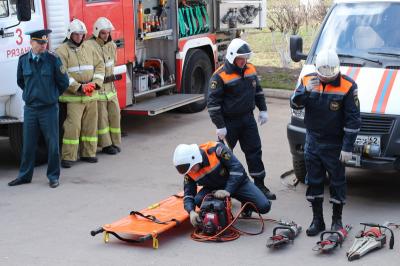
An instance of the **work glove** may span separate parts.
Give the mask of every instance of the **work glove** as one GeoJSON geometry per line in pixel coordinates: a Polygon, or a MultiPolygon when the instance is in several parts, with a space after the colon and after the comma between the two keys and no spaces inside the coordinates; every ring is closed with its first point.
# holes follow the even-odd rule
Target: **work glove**
{"type": "Polygon", "coordinates": [[[195,211],[193,209],[190,213],[190,220],[191,224],[195,227],[199,225],[201,222],[201,220],[198,213],[195,211]]]}
{"type": "Polygon", "coordinates": [[[88,83],[83,85],[82,86],[82,90],[85,95],[90,97],[91,95],[92,97],[92,92],[95,90],[96,86],[94,83],[88,83]]]}
{"type": "Polygon", "coordinates": [[[268,115],[267,111],[260,111],[258,118],[258,121],[260,125],[262,125],[266,123],[267,123],[268,119],[268,115]]]}
{"type": "Polygon", "coordinates": [[[342,150],[340,154],[339,160],[343,163],[345,163],[352,159],[352,152],[347,152],[342,150]]]}
{"type": "Polygon", "coordinates": [[[219,140],[221,140],[225,139],[226,134],[227,136],[227,130],[225,126],[224,128],[216,129],[216,134],[219,140]]]}
{"type": "Polygon", "coordinates": [[[230,195],[230,193],[228,191],[224,190],[218,190],[214,192],[214,197],[220,199],[224,199],[225,197],[229,197],[230,195]]]}
{"type": "Polygon", "coordinates": [[[309,92],[310,92],[314,89],[319,87],[320,82],[318,78],[312,78],[308,83],[306,86],[306,91],[309,92]]]}

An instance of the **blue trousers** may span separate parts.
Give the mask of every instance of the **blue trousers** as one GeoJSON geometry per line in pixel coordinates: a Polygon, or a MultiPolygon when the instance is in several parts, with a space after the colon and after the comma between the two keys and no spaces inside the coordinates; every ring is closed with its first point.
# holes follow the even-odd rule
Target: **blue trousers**
{"type": "Polygon", "coordinates": [[[60,171],[59,139],[59,109],[58,104],[54,104],[54,105],[42,107],[34,107],[24,106],[24,113],[23,136],[23,148],[20,169],[18,177],[25,180],[30,180],[32,179],[35,162],[35,157],[38,140],[41,132],[48,148],[48,161],[47,176],[50,181],[59,179],[60,171]]]}
{"type": "MultiPolygon", "coordinates": [[[[271,203],[265,196],[254,184],[248,179],[243,182],[231,196],[232,197],[238,200],[243,204],[247,202],[252,202],[257,208],[260,213],[264,214],[268,212],[271,207],[271,203]]],[[[203,187],[197,194],[194,199],[196,206],[200,207],[204,197],[208,194],[213,192],[213,190],[203,187]]]]}
{"type": "Polygon", "coordinates": [[[346,188],[345,167],[339,159],[341,149],[341,145],[335,144],[318,143],[308,136],[306,137],[305,152],[305,160],[307,173],[306,178],[306,183],[308,186],[306,193],[307,200],[311,202],[318,201],[323,201],[325,178],[326,180],[326,173],[328,173],[330,184],[330,203],[344,204],[346,199],[346,188]]]}
{"type": "Polygon", "coordinates": [[[236,117],[224,117],[225,122],[227,130],[227,134],[226,139],[231,149],[235,149],[234,148],[239,140],[240,146],[245,155],[246,161],[248,168],[249,175],[256,180],[263,181],[266,175],[264,165],[262,161],[262,156],[261,141],[258,130],[257,124],[254,117],[253,113],[250,113],[236,117]]]}

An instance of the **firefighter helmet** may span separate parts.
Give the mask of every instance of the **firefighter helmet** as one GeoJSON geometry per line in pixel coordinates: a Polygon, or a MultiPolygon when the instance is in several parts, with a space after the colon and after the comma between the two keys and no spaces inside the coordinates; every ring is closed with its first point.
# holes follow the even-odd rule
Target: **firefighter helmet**
{"type": "Polygon", "coordinates": [[[226,59],[227,59],[229,63],[234,64],[234,61],[237,56],[248,58],[252,55],[252,52],[248,43],[241,39],[237,38],[232,40],[227,49],[226,59]]]}
{"type": "Polygon", "coordinates": [[[111,31],[115,29],[114,28],[110,20],[104,17],[99,17],[96,21],[93,26],[93,35],[96,37],[98,37],[100,31],[103,30],[107,30],[111,31]]]}
{"type": "Polygon", "coordinates": [[[328,49],[329,50],[325,50],[318,53],[316,58],[315,65],[317,74],[321,81],[327,83],[332,81],[335,80],[339,73],[340,62],[338,56],[334,50],[328,49]]]}
{"type": "Polygon", "coordinates": [[[67,38],[70,39],[72,33],[85,34],[87,33],[87,31],[86,27],[84,23],[78,19],[74,19],[74,20],[70,22],[70,24],[68,28],[67,34],[67,38]]]}
{"type": "Polygon", "coordinates": [[[203,161],[202,156],[200,152],[199,146],[196,144],[190,144],[192,145],[184,144],[179,144],[176,148],[174,152],[173,159],[174,166],[175,166],[180,174],[186,174],[191,170],[193,166],[203,161]]]}

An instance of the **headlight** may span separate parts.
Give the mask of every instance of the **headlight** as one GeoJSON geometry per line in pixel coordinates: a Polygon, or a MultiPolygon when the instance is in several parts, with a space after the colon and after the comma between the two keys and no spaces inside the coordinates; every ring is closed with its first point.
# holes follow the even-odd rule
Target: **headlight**
{"type": "Polygon", "coordinates": [[[305,113],[304,108],[302,109],[291,109],[292,116],[298,119],[299,119],[303,120],[305,115],[305,113]]]}

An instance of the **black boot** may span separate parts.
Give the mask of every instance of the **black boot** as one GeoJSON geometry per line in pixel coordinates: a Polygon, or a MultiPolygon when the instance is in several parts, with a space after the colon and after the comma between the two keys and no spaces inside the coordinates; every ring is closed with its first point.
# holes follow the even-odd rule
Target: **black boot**
{"type": "Polygon", "coordinates": [[[342,220],[342,216],[343,204],[333,204],[333,211],[331,229],[333,231],[337,231],[343,228],[342,220]]]}
{"type": "Polygon", "coordinates": [[[325,225],[323,217],[323,208],[322,206],[323,202],[321,201],[317,201],[319,202],[312,202],[313,219],[311,224],[307,230],[306,231],[307,236],[314,236],[325,230],[325,225]]]}
{"type": "Polygon", "coordinates": [[[114,155],[118,153],[118,151],[111,145],[103,148],[102,147],[102,152],[110,155],[114,155]]]}
{"type": "Polygon", "coordinates": [[[260,181],[256,179],[255,178],[254,183],[261,191],[267,198],[269,200],[276,200],[276,195],[269,190],[264,184],[263,181],[260,181]]]}

